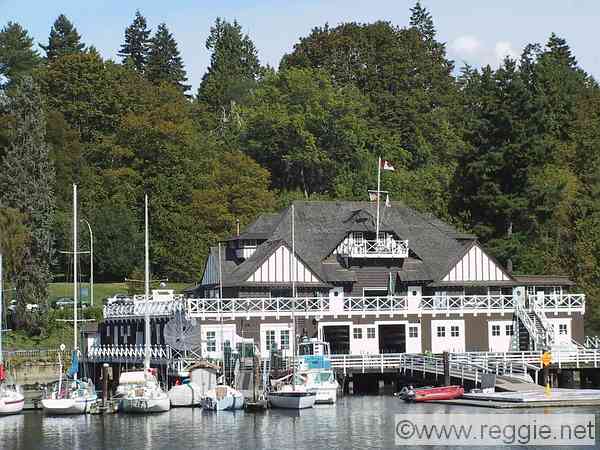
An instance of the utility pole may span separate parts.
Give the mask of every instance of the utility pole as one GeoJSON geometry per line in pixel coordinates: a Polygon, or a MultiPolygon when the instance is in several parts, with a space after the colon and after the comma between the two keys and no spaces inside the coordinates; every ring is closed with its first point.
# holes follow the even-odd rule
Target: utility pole
{"type": "Polygon", "coordinates": [[[81,219],[87,226],[89,231],[90,239],[90,295],[91,305],[93,308],[94,304],[94,269],[93,246],[93,235],[91,226],[89,222],[85,219],[81,219]]]}

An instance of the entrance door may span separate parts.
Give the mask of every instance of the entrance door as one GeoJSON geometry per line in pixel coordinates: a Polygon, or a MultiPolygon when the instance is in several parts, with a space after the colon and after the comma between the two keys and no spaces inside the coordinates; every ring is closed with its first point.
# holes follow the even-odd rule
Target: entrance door
{"type": "Polygon", "coordinates": [[[391,324],[389,325],[379,325],[379,349],[380,353],[406,353],[406,325],[402,324],[391,324]]]}
{"type": "Polygon", "coordinates": [[[331,354],[349,354],[350,346],[350,327],[347,325],[339,325],[334,326],[323,326],[323,341],[328,342],[330,345],[331,354]]]}

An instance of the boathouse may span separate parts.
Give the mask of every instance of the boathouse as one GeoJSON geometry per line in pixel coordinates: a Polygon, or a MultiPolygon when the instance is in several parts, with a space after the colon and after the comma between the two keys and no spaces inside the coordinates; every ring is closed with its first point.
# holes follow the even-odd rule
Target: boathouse
{"type": "Polygon", "coordinates": [[[153,361],[172,361],[174,353],[192,346],[184,342],[190,333],[197,335],[199,344],[193,355],[219,359],[225,347],[235,349],[242,340],[253,340],[265,358],[274,347],[290,355],[296,336],[314,336],[329,342],[333,354],[342,355],[417,353],[539,351],[546,348],[572,349],[584,338],[583,321],[585,298],[565,276],[515,275],[489,254],[474,235],[461,232],[436,218],[394,202],[380,208],[378,236],[376,204],[371,202],[316,202],[298,201],[293,203],[294,237],[292,241],[292,206],[273,214],[263,214],[243,231],[212,248],[199,282],[183,295],[156,291],[149,301],[139,297],[129,304],[105,306],[100,346],[90,353],[96,360],[126,361],[143,356],[143,320],[147,311],[151,320],[153,361]],[[179,330],[181,338],[174,339],[174,330],[179,330]]]}

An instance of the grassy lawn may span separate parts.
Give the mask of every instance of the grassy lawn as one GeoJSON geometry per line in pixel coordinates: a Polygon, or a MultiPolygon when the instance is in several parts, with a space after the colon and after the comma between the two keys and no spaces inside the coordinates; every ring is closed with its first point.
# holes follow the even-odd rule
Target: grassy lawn
{"type": "MultiPolygon", "coordinates": [[[[103,300],[104,299],[118,293],[128,293],[128,285],[125,283],[94,283],[94,305],[101,305],[103,300]]],[[[61,297],[73,297],[73,283],[51,283],[49,286],[49,302],[61,297]]],[[[166,289],[173,289],[178,292],[192,285],[185,283],[167,283],[166,289]]],[[[89,283],[80,283],[80,288],[84,288],[89,289],[89,283]]]]}

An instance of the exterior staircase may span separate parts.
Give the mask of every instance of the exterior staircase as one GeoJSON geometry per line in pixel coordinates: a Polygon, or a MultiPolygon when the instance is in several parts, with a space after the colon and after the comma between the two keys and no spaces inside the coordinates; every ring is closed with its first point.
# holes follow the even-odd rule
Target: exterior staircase
{"type": "Polygon", "coordinates": [[[550,349],[553,343],[553,331],[549,322],[542,309],[535,307],[534,299],[531,299],[532,307],[526,309],[525,305],[517,300],[515,304],[515,310],[517,321],[517,333],[515,333],[516,339],[513,339],[512,346],[520,351],[550,349]]]}

